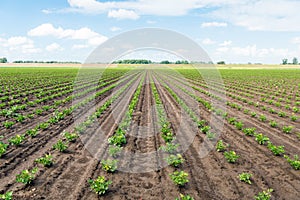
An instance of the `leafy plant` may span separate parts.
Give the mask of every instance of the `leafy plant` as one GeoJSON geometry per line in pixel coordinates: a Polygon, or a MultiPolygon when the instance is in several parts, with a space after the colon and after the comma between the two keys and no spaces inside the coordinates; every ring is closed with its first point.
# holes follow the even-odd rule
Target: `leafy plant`
{"type": "Polygon", "coordinates": [[[293,130],[293,126],[283,126],[282,129],[283,133],[290,134],[292,131],[293,130]]]}
{"type": "Polygon", "coordinates": [[[256,132],[255,133],[256,129],[257,128],[244,128],[243,131],[245,135],[249,136],[253,136],[256,132]]]}
{"type": "Polygon", "coordinates": [[[175,138],[172,132],[168,132],[166,133],[162,133],[162,135],[161,135],[164,140],[166,143],[171,142],[175,139],[175,138]]]}
{"type": "Polygon", "coordinates": [[[278,114],[279,117],[286,117],[286,113],[282,111],[281,110],[278,114]]]}
{"type": "Polygon", "coordinates": [[[294,155],[294,159],[291,159],[289,156],[285,155],[284,154],[284,158],[286,158],[289,164],[296,170],[300,170],[300,161],[298,155],[294,155]]]}
{"type": "Polygon", "coordinates": [[[8,140],[9,142],[9,143],[13,145],[18,146],[25,140],[25,136],[23,135],[17,135],[12,137],[8,140]]]}
{"type": "Polygon", "coordinates": [[[252,184],[250,178],[251,180],[252,174],[248,173],[242,173],[238,175],[240,176],[239,177],[240,181],[250,184],[252,184]]]}
{"type": "Polygon", "coordinates": [[[188,178],[188,173],[187,173],[183,171],[175,171],[174,173],[170,174],[169,175],[172,180],[175,184],[179,186],[183,186],[190,181],[188,179],[187,176],[188,178]]]}
{"type": "Polygon", "coordinates": [[[174,200],[194,200],[194,198],[189,195],[186,195],[180,194],[180,197],[179,197],[174,200]]]}
{"type": "Polygon", "coordinates": [[[174,167],[177,167],[184,162],[184,160],[181,154],[176,154],[178,155],[171,155],[167,158],[166,159],[166,160],[169,166],[170,165],[174,167]]]}
{"type": "Polygon", "coordinates": [[[271,194],[273,191],[273,189],[268,189],[267,191],[263,191],[258,193],[258,195],[254,197],[255,199],[256,200],[270,200],[271,198],[271,194]]]}
{"type": "Polygon", "coordinates": [[[9,145],[4,143],[0,141],[0,159],[2,155],[6,153],[7,148],[9,145]]]}
{"type": "Polygon", "coordinates": [[[226,150],[226,148],[230,145],[225,145],[222,140],[220,140],[217,142],[216,149],[218,152],[222,152],[226,150]]]}
{"type": "Polygon", "coordinates": [[[4,123],[3,121],[3,126],[7,129],[11,128],[15,123],[16,122],[10,121],[5,121],[4,123]]]}
{"type": "Polygon", "coordinates": [[[210,131],[211,127],[209,126],[205,126],[201,128],[200,131],[205,134],[206,134],[210,131]]]}
{"type": "Polygon", "coordinates": [[[225,159],[230,163],[235,163],[240,156],[235,153],[237,152],[233,151],[226,152],[228,151],[224,152],[225,159]]]}
{"type": "Polygon", "coordinates": [[[238,130],[242,130],[242,129],[244,125],[242,122],[237,122],[236,121],[235,126],[238,130]]]}
{"type": "Polygon", "coordinates": [[[117,166],[118,160],[113,160],[107,159],[109,160],[103,160],[101,161],[102,169],[108,172],[115,172],[117,168],[117,166]]]}
{"type": "Polygon", "coordinates": [[[110,156],[114,157],[114,158],[118,157],[121,152],[123,148],[118,146],[112,145],[110,145],[109,148],[109,152],[108,152],[110,156]]]}
{"type": "Polygon", "coordinates": [[[28,170],[23,170],[20,174],[16,175],[16,182],[22,183],[26,185],[30,184],[34,179],[35,177],[35,175],[38,170],[38,168],[35,168],[30,171],[28,170]]]}
{"type": "Polygon", "coordinates": [[[260,121],[265,122],[266,120],[266,116],[264,115],[260,115],[260,118],[259,116],[260,121]]]}
{"type": "Polygon", "coordinates": [[[104,179],[106,178],[102,176],[99,176],[97,179],[93,180],[89,180],[88,183],[90,184],[90,188],[96,193],[99,195],[102,195],[106,193],[109,188],[109,185],[112,184],[112,181],[104,179]]]}
{"type": "Polygon", "coordinates": [[[116,133],[108,139],[109,144],[118,146],[122,146],[122,145],[127,143],[127,141],[125,135],[122,133],[118,133],[118,132],[116,133]]]}
{"type": "Polygon", "coordinates": [[[270,126],[274,128],[278,126],[276,121],[270,121],[270,126]]]}
{"type": "Polygon", "coordinates": [[[262,145],[269,141],[269,138],[266,136],[262,134],[255,134],[255,140],[261,145],[262,145]]]}
{"type": "Polygon", "coordinates": [[[13,192],[11,191],[9,191],[4,194],[0,194],[0,199],[7,200],[12,200],[13,198],[13,192]]]}
{"type": "Polygon", "coordinates": [[[284,146],[276,146],[271,143],[271,142],[268,142],[268,147],[267,145],[268,149],[270,149],[276,157],[277,156],[278,156],[285,153],[284,146]]]}
{"type": "Polygon", "coordinates": [[[79,136],[77,133],[74,133],[64,132],[63,135],[65,139],[69,142],[75,142],[76,140],[79,136]]]}
{"type": "Polygon", "coordinates": [[[294,122],[299,118],[297,116],[293,115],[290,117],[291,121],[295,121],[294,122]]]}
{"type": "Polygon", "coordinates": [[[41,164],[45,167],[49,167],[52,166],[53,162],[53,156],[51,154],[47,154],[43,157],[39,158],[34,161],[41,164]]]}
{"type": "Polygon", "coordinates": [[[49,128],[50,124],[51,123],[43,122],[45,123],[41,123],[37,126],[42,130],[45,130],[49,128]]]}
{"type": "Polygon", "coordinates": [[[255,112],[251,112],[251,117],[256,117],[257,114],[255,112]]]}
{"type": "Polygon", "coordinates": [[[158,149],[161,149],[163,151],[171,154],[176,152],[176,151],[179,146],[179,144],[170,143],[166,143],[166,145],[164,146],[162,146],[158,149]]]}
{"type": "Polygon", "coordinates": [[[38,134],[38,129],[36,128],[28,130],[27,129],[26,134],[31,137],[36,137],[38,134]]]}
{"type": "Polygon", "coordinates": [[[60,152],[64,152],[68,147],[68,143],[66,142],[62,142],[64,141],[60,140],[55,144],[53,145],[53,149],[60,151],[60,152]]]}
{"type": "Polygon", "coordinates": [[[216,135],[216,134],[212,132],[209,132],[206,134],[208,139],[211,140],[215,139],[216,135]]]}

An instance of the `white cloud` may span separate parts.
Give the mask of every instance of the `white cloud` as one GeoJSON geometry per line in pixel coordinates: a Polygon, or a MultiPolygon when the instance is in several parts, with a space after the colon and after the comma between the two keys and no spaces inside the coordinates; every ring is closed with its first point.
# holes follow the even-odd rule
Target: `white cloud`
{"type": "Polygon", "coordinates": [[[296,38],[292,38],[291,43],[296,44],[300,44],[300,37],[294,37],[296,38]]]}
{"type": "Polygon", "coordinates": [[[61,39],[63,38],[77,40],[87,40],[87,42],[91,45],[98,45],[107,40],[107,37],[101,35],[86,27],[78,29],[64,29],[61,27],[55,28],[52,24],[46,23],[48,24],[43,24],[29,31],[28,30],[28,35],[31,36],[52,36],[61,39]]]}
{"type": "Polygon", "coordinates": [[[147,20],[146,23],[149,24],[156,24],[157,22],[153,20],[147,20]]]}
{"type": "Polygon", "coordinates": [[[232,42],[231,40],[227,40],[222,43],[218,45],[222,46],[229,46],[233,43],[232,42]]]}
{"type": "Polygon", "coordinates": [[[236,3],[227,5],[216,10],[210,14],[212,17],[222,19],[228,21],[234,25],[241,26],[253,31],[300,31],[300,26],[297,25],[300,20],[299,9],[300,5],[300,1],[290,0],[266,0],[262,1],[254,0],[249,0],[247,1],[240,1],[236,3]]]}
{"type": "Polygon", "coordinates": [[[10,37],[7,41],[7,45],[10,46],[14,46],[26,44],[32,44],[33,42],[33,41],[26,37],[23,37],[20,36],[16,37],[10,37]]]}
{"type": "Polygon", "coordinates": [[[89,45],[76,44],[72,46],[72,49],[82,49],[89,48],[89,45]]]}
{"type": "Polygon", "coordinates": [[[18,54],[18,53],[27,54],[32,54],[37,53],[41,51],[40,49],[35,47],[34,42],[30,39],[26,37],[20,36],[14,36],[16,37],[11,37],[6,39],[4,38],[0,38],[0,48],[4,50],[1,51],[8,53],[7,54],[13,53],[18,54]]]}
{"type": "Polygon", "coordinates": [[[122,30],[120,27],[118,27],[114,26],[110,28],[110,31],[114,32],[122,30]]]}
{"type": "Polygon", "coordinates": [[[226,27],[229,25],[227,23],[221,22],[204,22],[206,23],[202,23],[201,26],[202,28],[213,27],[226,27]]]}
{"type": "Polygon", "coordinates": [[[120,20],[121,19],[130,19],[135,20],[139,18],[139,15],[135,12],[131,10],[119,9],[117,10],[110,10],[108,13],[108,17],[111,18],[115,18],[120,20]]]}
{"type": "Polygon", "coordinates": [[[58,51],[62,51],[63,49],[60,45],[56,43],[53,43],[51,44],[47,46],[46,45],[46,50],[50,52],[58,51]]]}
{"type": "Polygon", "coordinates": [[[208,38],[207,38],[203,40],[202,39],[202,43],[205,45],[211,45],[216,43],[216,41],[214,41],[208,38]]]}

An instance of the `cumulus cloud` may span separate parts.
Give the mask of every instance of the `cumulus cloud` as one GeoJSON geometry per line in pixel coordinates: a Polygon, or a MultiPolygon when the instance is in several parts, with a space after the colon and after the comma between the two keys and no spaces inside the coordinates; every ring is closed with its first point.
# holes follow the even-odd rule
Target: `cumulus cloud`
{"type": "Polygon", "coordinates": [[[110,28],[110,31],[114,32],[122,30],[120,27],[118,27],[114,26],[110,28]]]}
{"type": "Polygon", "coordinates": [[[202,28],[213,27],[226,27],[229,25],[227,23],[221,22],[204,22],[206,23],[202,23],[201,26],[202,28]]]}
{"type": "Polygon", "coordinates": [[[51,44],[47,46],[46,45],[46,50],[50,52],[59,51],[63,50],[63,49],[60,45],[56,43],[53,43],[51,44]]]}
{"type": "Polygon", "coordinates": [[[202,44],[207,45],[211,45],[216,43],[216,41],[214,41],[208,38],[207,38],[203,40],[202,39],[202,44]]]}
{"type": "Polygon", "coordinates": [[[227,40],[218,45],[223,46],[229,46],[233,43],[232,42],[231,40],[227,40]]]}
{"type": "Polygon", "coordinates": [[[131,10],[119,9],[117,10],[110,10],[108,13],[108,17],[111,18],[115,18],[120,20],[121,19],[130,19],[135,20],[139,18],[139,15],[135,12],[131,10]]]}
{"type": "Polygon", "coordinates": [[[7,53],[12,52],[17,53],[17,52],[25,54],[30,54],[37,53],[41,51],[40,49],[35,47],[34,42],[34,41],[26,37],[20,36],[16,36],[14,37],[4,38],[0,38],[0,48],[3,49],[2,51],[7,53]]]}
{"type": "Polygon", "coordinates": [[[68,39],[81,40],[87,40],[89,44],[94,45],[98,45],[102,43],[107,40],[107,37],[101,35],[86,27],[85,27],[78,29],[65,29],[61,27],[55,27],[51,24],[50,23],[46,23],[28,31],[28,35],[31,36],[41,37],[42,36],[52,36],[60,39],[64,38],[68,39]]]}

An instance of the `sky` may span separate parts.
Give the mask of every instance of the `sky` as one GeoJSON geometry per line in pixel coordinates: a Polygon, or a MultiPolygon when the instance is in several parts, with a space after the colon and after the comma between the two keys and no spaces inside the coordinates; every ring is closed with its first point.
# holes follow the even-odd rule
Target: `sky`
{"type": "MultiPolygon", "coordinates": [[[[300,57],[300,16],[299,12],[300,4],[299,0],[182,0],[56,0],[0,0],[1,5],[0,14],[0,57],[6,57],[9,62],[17,60],[37,60],[76,61],[83,62],[97,46],[119,34],[136,29],[150,27],[172,30],[182,34],[197,42],[207,53],[213,62],[224,61],[228,63],[256,63],[277,64],[281,63],[283,58],[288,58],[291,62],[293,57],[300,57]]],[[[138,53],[139,58],[147,58],[157,61],[158,57],[152,53],[138,53]]],[[[165,60],[173,56],[160,54],[159,59],[165,60]]]]}

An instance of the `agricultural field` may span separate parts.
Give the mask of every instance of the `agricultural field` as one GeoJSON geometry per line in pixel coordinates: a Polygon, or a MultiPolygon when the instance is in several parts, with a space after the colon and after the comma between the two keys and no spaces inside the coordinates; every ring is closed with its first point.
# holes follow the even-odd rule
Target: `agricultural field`
{"type": "Polygon", "coordinates": [[[134,66],[113,67],[104,69],[87,68],[79,70],[78,68],[14,68],[0,67],[0,199],[90,199],[110,199],[155,200],[159,199],[182,200],[237,200],[246,199],[269,200],[298,200],[300,191],[300,116],[300,69],[219,69],[223,82],[215,80],[219,77],[208,69],[197,70],[187,67],[168,67],[150,65],[146,67],[134,66]],[[78,71],[83,78],[78,80],[78,71]],[[203,147],[208,152],[202,153],[203,147]]]}

